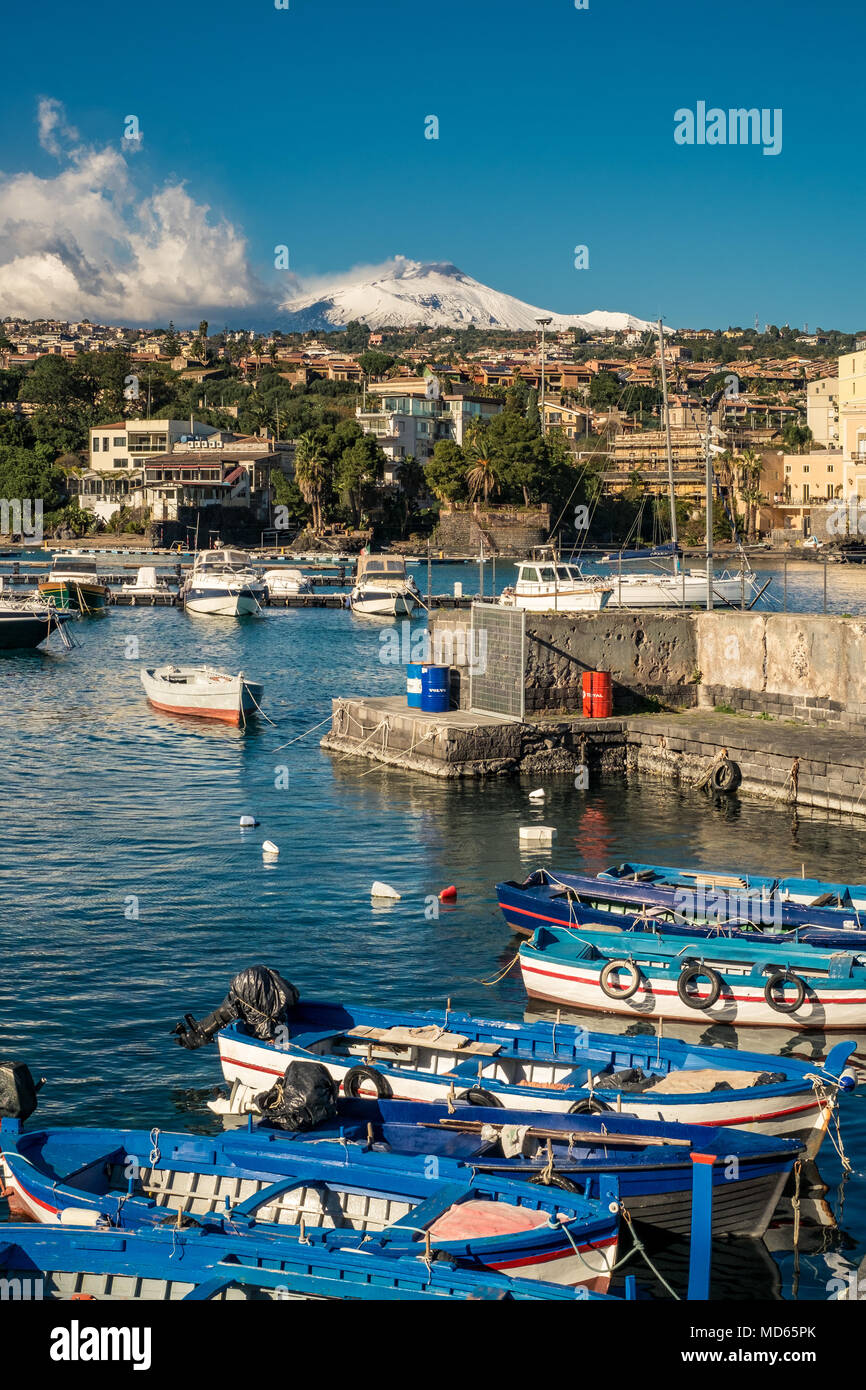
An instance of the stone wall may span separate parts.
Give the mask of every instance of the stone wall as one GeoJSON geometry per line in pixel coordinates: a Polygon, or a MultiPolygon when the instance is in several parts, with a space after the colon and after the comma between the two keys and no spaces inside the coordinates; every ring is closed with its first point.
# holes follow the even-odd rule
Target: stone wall
{"type": "Polygon", "coordinates": [[[434,549],[441,549],[447,554],[478,554],[483,540],[486,554],[492,542],[496,554],[526,558],[531,552],[533,546],[541,545],[547,540],[550,530],[550,507],[544,505],[526,509],[506,507],[443,507],[431,540],[434,549]]]}
{"type": "MultiPolygon", "coordinates": [[[[527,651],[525,681],[527,715],[581,711],[581,677],[585,670],[609,671],[613,677],[614,713],[630,713],[650,700],[673,709],[723,705],[739,711],[855,730],[866,725],[866,618],[746,612],[725,609],[708,612],[610,610],[576,615],[526,614],[527,651]]],[[[458,629],[469,625],[468,612],[431,615],[431,637],[436,651],[437,633],[450,633],[454,649],[469,651],[470,643],[455,641],[458,629]]],[[[468,706],[468,682],[464,669],[458,669],[453,686],[460,689],[460,707],[468,706]]]]}

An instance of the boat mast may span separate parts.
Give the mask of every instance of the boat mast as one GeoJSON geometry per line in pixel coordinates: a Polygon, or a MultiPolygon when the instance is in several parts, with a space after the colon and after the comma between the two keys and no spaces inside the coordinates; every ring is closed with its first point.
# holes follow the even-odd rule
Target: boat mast
{"type": "Polygon", "coordinates": [[[658,319],[659,345],[666,451],[668,478],[671,531],[671,537],[674,548],[672,559],[672,573],[677,574],[677,527],[675,497],[674,473],[667,387],[666,369],[662,320],[658,319]]]}

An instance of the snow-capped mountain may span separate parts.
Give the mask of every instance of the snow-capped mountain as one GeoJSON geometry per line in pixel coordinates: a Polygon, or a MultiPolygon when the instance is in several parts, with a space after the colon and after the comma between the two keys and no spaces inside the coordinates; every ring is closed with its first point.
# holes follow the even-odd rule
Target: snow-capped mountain
{"type": "Polygon", "coordinates": [[[342,277],[312,293],[298,295],[284,302],[280,307],[281,326],[294,331],[321,330],[343,327],[353,320],[365,321],[374,330],[385,326],[406,327],[422,325],[445,328],[505,329],[515,331],[536,330],[538,317],[552,317],[551,331],[573,326],[593,332],[603,331],[648,330],[652,325],[627,313],[596,310],[586,314],[563,314],[538,308],[482,284],[449,263],[420,263],[397,256],[384,267],[356,276],[342,277]]]}

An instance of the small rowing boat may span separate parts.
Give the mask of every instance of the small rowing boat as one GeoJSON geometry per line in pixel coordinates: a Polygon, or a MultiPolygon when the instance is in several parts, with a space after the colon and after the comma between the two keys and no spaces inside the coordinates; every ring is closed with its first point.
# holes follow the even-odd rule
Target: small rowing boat
{"type": "Polygon", "coordinates": [[[835,910],[850,915],[866,910],[866,885],[826,881],[814,878],[738,873],[699,868],[684,868],[625,862],[598,873],[598,878],[621,884],[672,886],[735,894],[745,891],[763,898],[810,909],[835,910]]]}
{"type": "Polygon", "coordinates": [[[148,702],[155,707],[166,712],[215,719],[235,725],[245,724],[247,717],[259,710],[263,688],[261,683],[248,680],[242,671],[235,676],[208,666],[168,666],[141,669],[141,678],[148,702]]]}
{"type": "Polygon", "coordinates": [[[606,1296],[543,1281],[517,1279],[490,1271],[387,1253],[373,1245],[354,1250],[280,1236],[234,1234],[226,1230],[210,1230],[190,1223],[123,1232],[107,1229],[19,1224],[0,1224],[0,1274],[6,1282],[7,1297],[31,1300],[263,1301],[303,1298],[378,1301],[497,1299],[606,1300],[606,1296]]]}
{"type": "Polygon", "coordinates": [[[233,1133],[215,1136],[98,1129],[21,1130],[20,1121],[4,1118],[0,1132],[4,1167],[16,1205],[39,1222],[89,1224],[103,1218],[114,1229],[143,1229],[163,1223],[167,1213],[176,1212],[253,1235],[280,1233],[331,1246],[335,1232],[345,1249],[374,1244],[395,1255],[440,1253],[464,1265],[606,1291],[616,1259],[619,1214],[617,1181],[600,1174],[587,1180],[588,1195],[510,1181],[503,1176],[471,1172],[444,1157],[431,1164],[422,1156],[382,1153],[338,1143],[283,1142],[233,1133]]]}
{"type": "Polygon", "coordinates": [[[233,991],[205,1025],[180,1025],[179,1042],[196,1045],[216,1036],[224,1078],[231,1085],[238,1084],[233,1107],[239,1111],[282,1076],[289,1060],[321,1061],[345,1095],[459,1103],[472,1098],[511,1109],[571,1113],[608,1108],[655,1120],[741,1127],[761,1133],[803,1138],[812,1157],[820,1146],[833,1111],[838,1088],[851,1089],[854,1077],[844,1069],[855,1044],[839,1041],[822,1063],[791,1057],[691,1044],[652,1036],[595,1033],[563,1023],[484,1020],[447,1009],[416,1012],[302,1000],[268,1011],[262,991],[254,995],[257,1013],[247,1012],[233,991]],[[621,1073],[639,1069],[646,1083],[633,1090],[619,1083],[621,1073]],[[269,1016],[264,1033],[260,1020],[269,1016]]]}
{"type": "Polygon", "coordinates": [[[866,1027],[866,957],[849,951],[824,951],[812,946],[770,943],[757,937],[750,941],[624,932],[618,934],[586,928],[541,927],[518,949],[522,976],[528,995],[560,1004],[626,1013],[636,1016],[694,1020],[698,1017],[728,1024],[781,1026],[825,1031],[845,1028],[856,1033],[866,1027]]]}

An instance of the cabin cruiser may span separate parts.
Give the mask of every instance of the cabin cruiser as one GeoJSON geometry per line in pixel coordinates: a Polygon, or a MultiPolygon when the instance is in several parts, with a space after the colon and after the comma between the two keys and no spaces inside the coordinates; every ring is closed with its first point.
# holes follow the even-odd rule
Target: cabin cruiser
{"type": "Polygon", "coordinates": [[[354,587],[351,591],[349,601],[352,612],[362,615],[382,617],[410,615],[419,602],[419,594],[415,580],[407,576],[405,561],[400,556],[362,553],[359,557],[354,587]]]}
{"type": "Polygon", "coordinates": [[[265,585],[258,573],[251,567],[245,552],[225,548],[201,552],[196,557],[192,572],[181,591],[186,611],[197,614],[236,617],[257,613],[266,595],[265,585]]]}
{"type": "Polygon", "coordinates": [[[262,580],[267,589],[268,596],[272,598],[283,598],[300,594],[309,594],[313,592],[313,585],[310,579],[299,569],[286,566],[268,570],[262,575],[262,580]]]}
{"type": "Polygon", "coordinates": [[[38,582],[38,593],[43,600],[51,601],[57,609],[88,614],[104,611],[110,600],[110,590],[99,576],[92,552],[69,551],[64,554],[55,554],[50,573],[38,582]]]}
{"type": "Polygon", "coordinates": [[[532,612],[561,612],[600,611],[610,600],[612,590],[610,580],[599,578],[584,578],[577,565],[568,565],[552,557],[519,563],[516,583],[504,590],[498,601],[500,606],[517,608],[532,612]]]}

